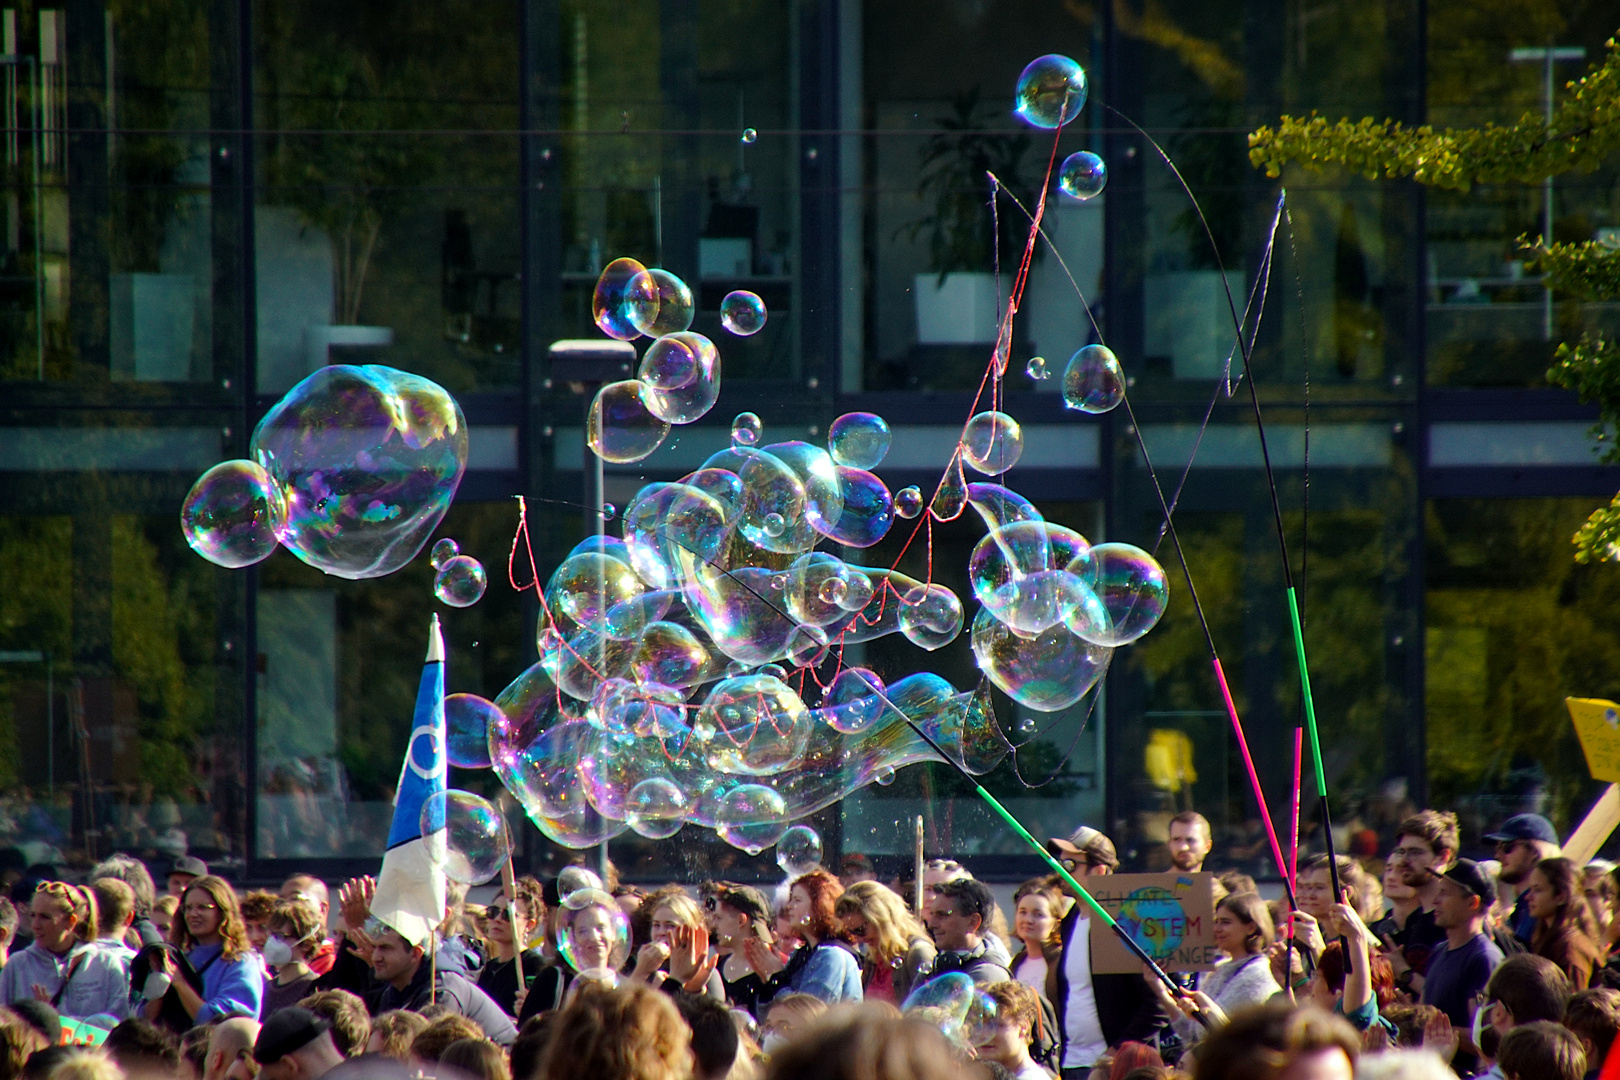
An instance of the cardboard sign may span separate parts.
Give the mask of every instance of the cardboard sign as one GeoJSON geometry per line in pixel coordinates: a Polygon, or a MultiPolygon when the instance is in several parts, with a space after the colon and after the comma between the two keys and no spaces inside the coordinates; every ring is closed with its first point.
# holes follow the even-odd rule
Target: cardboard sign
{"type": "MultiPolygon", "coordinates": [[[[1214,874],[1207,872],[1188,874],[1173,872],[1156,874],[1127,874],[1082,878],[1082,882],[1101,905],[1164,970],[1173,972],[1210,971],[1220,957],[1213,942],[1214,874]]],[[[1091,962],[1093,973],[1141,973],[1142,963],[1099,918],[1090,919],[1091,962]]]]}
{"type": "Polygon", "coordinates": [[[1620,782],[1620,704],[1600,699],[1583,699],[1566,697],[1566,704],[1577,731],[1592,777],[1600,781],[1620,782]]]}

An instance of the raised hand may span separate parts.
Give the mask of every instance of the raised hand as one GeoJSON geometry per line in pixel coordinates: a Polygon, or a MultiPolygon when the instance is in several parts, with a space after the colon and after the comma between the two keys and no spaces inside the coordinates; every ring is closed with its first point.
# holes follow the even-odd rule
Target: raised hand
{"type": "Polygon", "coordinates": [[[783,970],[785,964],[762,940],[751,936],[744,942],[744,955],[749,964],[762,979],[768,979],[783,970]]]}
{"type": "Polygon", "coordinates": [[[1460,1044],[1461,1036],[1454,1028],[1448,1016],[1442,1012],[1432,1017],[1425,1025],[1423,1035],[1423,1047],[1437,1054],[1447,1063],[1452,1060],[1460,1044]]]}
{"type": "Polygon", "coordinates": [[[376,894],[376,880],[368,876],[350,879],[339,889],[339,905],[340,915],[346,931],[351,934],[362,931],[371,913],[371,904],[376,894]]]}

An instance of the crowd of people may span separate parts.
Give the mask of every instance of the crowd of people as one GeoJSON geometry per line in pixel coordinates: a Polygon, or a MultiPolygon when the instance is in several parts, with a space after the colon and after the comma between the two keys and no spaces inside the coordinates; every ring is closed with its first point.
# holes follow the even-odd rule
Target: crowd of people
{"type": "MultiPolygon", "coordinates": [[[[317,876],[294,875],[273,892],[237,889],[193,857],[174,861],[161,892],[142,861],[115,855],[75,883],[41,873],[17,879],[0,910],[0,1080],[114,1080],[153,1077],[211,1080],[465,1077],[471,1080],[1049,1080],[1443,1080],[1577,1080],[1598,1074],[1620,1029],[1620,962],[1615,867],[1563,859],[1550,823],[1534,815],[1516,815],[1491,834],[1496,860],[1462,859],[1455,816],[1426,810],[1400,823],[1394,849],[1376,865],[1320,856],[1300,866],[1290,899],[1263,899],[1252,877],[1219,867],[1207,821],[1191,811],[1170,823],[1169,857],[1177,872],[1217,871],[1211,939],[1221,958],[1212,970],[1171,975],[1094,971],[1089,910],[1063,875],[1035,878],[1014,891],[1010,923],[993,890],[953,860],[928,862],[921,882],[880,882],[860,855],[795,877],[776,895],[733,881],[645,890],[572,866],[552,881],[518,877],[482,906],[453,889],[438,929],[400,930],[373,917],[374,881],[354,878],[332,894],[317,876]],[[965,998],[933,990],[973,987],[965,998]]],[[[1049,842],[1050,855],[1081,885],[1120,866],[1111,838],[1085,826],[1049,842]]]]}

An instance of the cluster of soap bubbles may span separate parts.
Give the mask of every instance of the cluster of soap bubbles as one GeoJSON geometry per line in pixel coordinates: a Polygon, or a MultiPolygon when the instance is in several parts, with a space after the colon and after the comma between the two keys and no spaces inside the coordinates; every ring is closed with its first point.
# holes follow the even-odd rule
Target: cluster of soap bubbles
{"type": "Polygon", "coordinates": [[[930,980],[915,988],[907,997],[902,1006],[903,1014],[938,1026],[942,1033],[956,1045],[964,1049],[988,1041],[999,1018],[996,1001],[976,985],[971,977],[962,972],[951,972],[930,980]]]}
{"type": "Polygon", "coordinates": [[[442,538],[434,544],[430,554],[430,562],[435,571],[434,593],[441,602],[453,607],[469,607],[483,597],[487,585],[486,570],[477,559],[460,553],[456,542],[449,538],[442,538]]]}
{"type": "Polygon", "coordinates": [[[335,576],[353,579],[381,577],[402,567],[417,555],[445,514],[465,471],[469,433],[460,406],[443,388],[425,378],[380,365],[333,365],[321,369],[294,386],[260,421],[250,440],[250,459],[226,461],[209,469],[194,485],[181,508],[182,529],[190,546],[206,559],[226,567],[243,567],[267,558],[279,543],[305,562],[335,576]]]}

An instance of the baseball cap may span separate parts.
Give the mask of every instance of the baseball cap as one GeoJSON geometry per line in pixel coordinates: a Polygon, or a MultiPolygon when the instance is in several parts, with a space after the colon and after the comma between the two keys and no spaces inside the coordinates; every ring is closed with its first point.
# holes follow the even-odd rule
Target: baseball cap
{"type": "Polygon", "coordinates": [[[254,1044],[253,1057],[260,1065],[267,1065],[308,1045],[331,1027],[330,1022],[308,1010],[294,1005],[276,1011],[267,1018],[254,1044]]]}
{"type": "Polygon", "coordinates": [[[174,860],[170,869],[170,874],[186,874],[196,877],[208,876],[208,868],[205,862],[198,858],[190,856],[183,856],[174,860]]]}
{"type": "Polygon", "coordinates": [[[1557,834],[1548,819],[1541,815],[1526,813],[1510,817],[1494,832],[1485,835],[1483,839],[1496,843],[1531,840],[1557,845],[1559,841],[1557,834]]]}
{"type": "Polygon", "coordinates": [[[731,885],[716,891],[714,898],[718,903],[722,903],[740,913],[748,915],[755,922],[769,922],[771,918],[770,907],[761,891],[750,886],[742,885],[731,885]]]}
{"type": "Polygon", "coordinates": [[[1048,851],[1058,857],[1083,858],[1093,863],[1105,865],[1111,868],[1118,867],[1119,861],[1114,844],[1108,837],[1092,827],[1081,825],[1066,839],[1052,838],[1047,841],[1048,851]]]}
{"type": "Polygon", "coordinates": [[[1451,867],[1444,872],[1443,876],[1482,900],[1482,907],[1488,907],[1496,901],[1496,886],[1490,875],[1478,862],[1465,858],[1459,858],[1451,867]]]}

